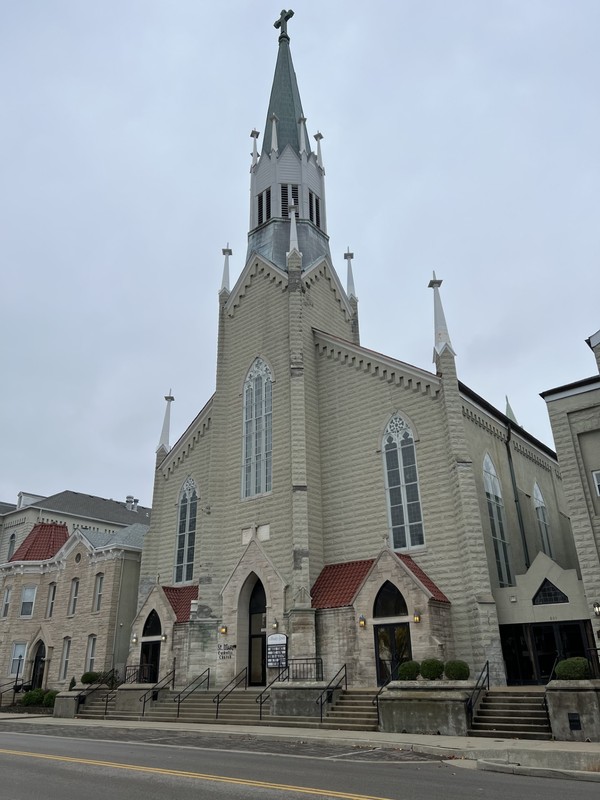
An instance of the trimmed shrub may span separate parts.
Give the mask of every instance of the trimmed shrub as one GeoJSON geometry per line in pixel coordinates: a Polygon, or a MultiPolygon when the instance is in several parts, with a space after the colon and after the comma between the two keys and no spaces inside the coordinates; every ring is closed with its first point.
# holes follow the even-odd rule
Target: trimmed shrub
{"type": "Polygon", "coordinates": [[[420,665],[418,661],[409,660],[400,664],[396,672],[398,680],[416,680],[420,673],[420,665]]]}
{"type": "Polygon", "coordinates": [[[421,673],[422,677],[428,680],[435,680],[441,678],[444,672],[444,665],[442,661],[435,658],[426,659],[421,662],[421,673]]]}
{"type": "Polygon", "coordinates": [[[101,678],[101,673],[97,672],[89,671],[83,674],[80,679],[81,683],[86,685],[95,683],[101,678]]]}
{"type": "Polygon", "coordinates": [[[467,663],[461,660],[448,660],[444,666],[444,673],[446,678],[450,680],[468,680],[470,673],[470,669],[467,663]]]}
{"type": "Polygon", "coordinates": [[[43,689],[35,689],[24,693],[22,697],[21,704],[24,706],[41,706],[43,703],[45,693],[43,689]]]}
{"type": "Polygon", "coordinates": [[[564,680],[578,680],[585,679],[590,677],[590,670],[589,663],[585,657],[573,657],[560,662],[556,665],[555,674],[557,679],[564,680]]]}
{"type": "Polygon", "coordinates": [[[55,699],[59,692],[58,690],[48,690],[45,694],[43,700],[43,706],[49,708],[53,708],[55,703],[55,699]]]}

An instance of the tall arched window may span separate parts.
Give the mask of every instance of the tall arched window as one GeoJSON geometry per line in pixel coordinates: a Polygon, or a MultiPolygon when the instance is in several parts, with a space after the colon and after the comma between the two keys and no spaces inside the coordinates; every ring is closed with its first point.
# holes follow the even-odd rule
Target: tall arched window
{"type": "Polygon", "coordinates": [[[509,555],[501,487],[495,468],[490,456],[486,453],[483,466],[483,475],[493,543],[500,586],[509,586],[513,584],[509,555]]]}
{"type": "Polygon", "coordinates": [[[257,357],[248,373],[244,384],[243,401],[243,411],[244,415],[243,426],[243,456],[242,497],[250,497],[271,491],[272,415],[272,374],[267,364],[261,359],[257,357]]]}
{"type": "Polygon", "coordinates": [[[16,537],[15,533],[12,533],[9,538],[9,543],[7,557],[7,561],[10,561],[15,551],[16,537]]]}
{"type": "Polygon", "coordinates": [[[375,599],[373,613],[373,617],[387,617],[406,616],[408,613],[406,602],[400,591],[390,581],[386,581],[380,589],[375,599]]]}
{"type": "Polygon", "coordinates": [[[402,417],[395,415],[390,420],[384,433],[383,442],[389,521],[393,548],[405,550],[424,546],[424,537],[414,442],[412,431],[402,417]]]}
{"type": "Polygon", "coordinates": [[[538,526],[540,534],[540,542],[542,551],[550,557],[552,557],[552,552],[550,540],[550,528],[547,511],[543,496],[537,482],[534,485],[533,499],[538,526]]]}
{"type": "Polygon", "coordinates": [[[174,582],[188,581],[192,579],[194,561],[198,496],[195,481],[189,476],[183,485],[179,502],[177,544],[174,582]]]}

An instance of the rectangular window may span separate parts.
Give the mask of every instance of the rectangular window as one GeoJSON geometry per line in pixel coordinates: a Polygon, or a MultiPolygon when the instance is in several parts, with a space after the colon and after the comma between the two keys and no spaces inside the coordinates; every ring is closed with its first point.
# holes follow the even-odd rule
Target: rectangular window
{"type": "Polygon", "coordinates": [[[96,635],[89,635],[88,640],[86,654],[85,671],[90,672],[94,671],[95,655],[97,639],[96,635]]]}
{"type": "Polygon", "coordinates": [[[283,218],[289,218],[289,207],[288,188],[288,184],[281,184],[281,214],[283,218]]]}
{"type": "Polygon", "coordinates": [[[11,587],[5,587],[2,605],[2,617],[5,618],[8,616],[10,604],[10,600],[12,591],[11,587]]]}
{"type": "Polygon", "coordinates": [[[592,471],[592,475],[596,492],[597,496],[599,496],[600,498],[600,470],[592,471]]]}
{"type": "Polygon", "coordinates": [[[66,680],[67,674],[68,674],[71,640],[70,636],[63,639],[63,647],[62,651],[60,669],[59,676],[60,680],[66,680]]]}
{"type": "Polygon", "coordinates": [[[265,212],[266,220],[269,220],[271,217],[271,190],[269,187],[265,192],[265,212]]]}
{"type": "Polygon", "coordinates": [[[74,615],[76,610],[78,597],[79,585],[79,579],[76,578],[71,581],[71,587],[68,610],[68,615],[70,616],[74,615]]]}
{"type": "Polygon", "coordinates": [[[263,193],[259,194],[257,199],[258,203],[258,225],[263,224],[264,220],[264,212],[263,197],[263,193]]]}
{"type": "Polygon", "coordinates": [[[50,618],[53,616],[53,612],[56,595],[56,583],[49,583],[48,594],[46,612],[46,618],[50,618]]]}
{"type": "Polygon", "coordinates": [[[36,586],[25,586],[22,588],[21,599],[20,617],[30,617],[33,615],[33,611],[36,593],[36,586]]]}
{"type": "Polygon", "coordinates": [[[96,576],[95,581],[92,612],[96,612],[100,611],[102,600],[104,574],[99,572],[96,576]]]}
{"type": "Polygon", "coordinates": [[[14,643],[12,653],[10,669],[10,676],[22,676],[25,662],[26,648],[26,643],[14,643]]]}

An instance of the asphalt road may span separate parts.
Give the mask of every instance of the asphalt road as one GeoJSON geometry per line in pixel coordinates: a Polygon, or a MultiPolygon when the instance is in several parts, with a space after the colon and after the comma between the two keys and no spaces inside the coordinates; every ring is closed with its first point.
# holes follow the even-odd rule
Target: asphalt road
{"type": "Polygon", "coordinates": [[[598,800],[598,784],[480,772],[408,751],[269,739],[260,737],[205,733],[95,728],[76,729],[51,728],[46,732],[24,732],[21,726],[7,722],[0,727],[0,800],[192,800],[304,800],[308,797],[354,800],[410,800],[421,796],[430,800],[469,800],[473,798],[504,800],[509,796],[531,800],[560,800],[575,791],[579,800],[598,800]]]}

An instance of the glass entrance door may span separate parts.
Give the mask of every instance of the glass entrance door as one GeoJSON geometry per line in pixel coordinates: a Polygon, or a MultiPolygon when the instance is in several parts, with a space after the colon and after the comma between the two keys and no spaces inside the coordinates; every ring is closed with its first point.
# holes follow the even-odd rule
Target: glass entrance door
{"type": "Polygon", "coordinates": [[[376,662],[377,670],[377,679],[378,685],[382,685],[394,676],[400,663],[411,659],[411,652],[410,631],[408,623],[391,623],[393,624],[374,625],[376,662]]]}

